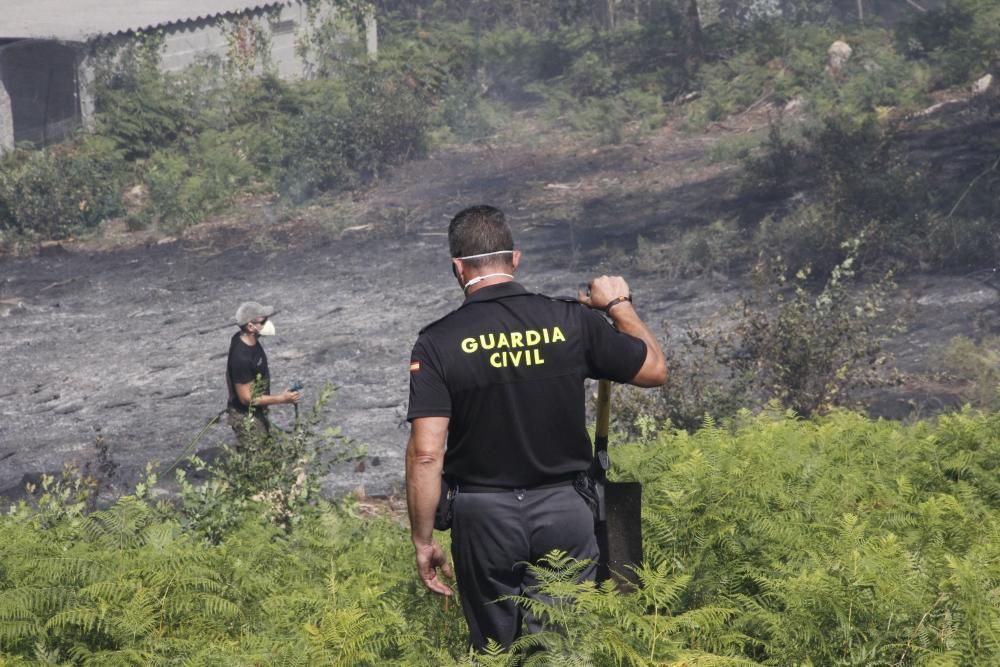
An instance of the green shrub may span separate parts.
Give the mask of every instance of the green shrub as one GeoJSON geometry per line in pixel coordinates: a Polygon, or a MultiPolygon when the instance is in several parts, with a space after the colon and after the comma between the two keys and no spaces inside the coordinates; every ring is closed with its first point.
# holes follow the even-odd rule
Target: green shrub
{"type": "Polygon", "coordinates": [[[721,219],[713,221],[706,226],[693,228],[684,232],[677,247],[671,255],[668,274],[673,277],[685,277],[716,274],[728,275],[739,265],[748,259],[745,230],[740,229],[735,219],[721,219]]]}
{"type": "Polygon", "coordinates": [[[398,68],[398,75],[407,80],[426,102],[440,98],[450,85],[468,83],[475,79],[481,63],[478,53],[477,39],[473,28],[468,22],[446,22],[428,26],[405,23],[393,27],[380,54],[380,61],[398,68]]]}
{"type": "Polygon", "coordinates": [[[713,164],[729,164],[746,162],[761,146],[763,139],[759,133],[751,133],[722,137],[711,145],[708,156],[708,163],[713,164]]]}
{"type": "Polygon", "coordinates": [[[756,231],[760,249],[767,253],[783,255],[791,266],[810,264],[821,274],[825,274],[844,257],[840,244],[860,235],[865,236],[867,249],[862,264],[867,266],[874,259],[915,265],[929,253],[926,243],[936,194],[927,176],[907,162],[904,146],[895,141],[895,135],[872,116],[837,115],[826,116],[819,125],[806,127],[800,140],[786,140],[781,126],[773,125],[764,153],[750,156],[746,163],[742,187],[744,196],[794,197],[795,205],[786,213],[763,220],[756,231]]]}
{"type": "Polygon", "coordinates": [[[478,86],[457,83],[449,85],[436,110],[441,120],[436,125],[447,129],[453,137],[461,141],[470,141],[489,137],[501,125],[502,105],[483,96],[478,86]]]}
{"type": "Polygon", "coordinates": [[[648,391],[629,386],[615,387],[614,429],[628,437],[646,439],[650,432],[655,432],[655,425],[666,422],[677,428],[693,432],[699,429],[709,417],[721,419],[731,417],[748,406],[760,407],[753,403],[751,378],[738,372],[734,360],[732,325],[727,323],[716,323],[706,326],[685,328],[679,338],[673,336],[665,352],[670,381],[660,389],[648,391]]]}
{"type": "Polygon", "coordinates": [[[755,236],[755,245],[763,252],[781,256],[784,263],[791,267],[817,266],[826,271],[843,259],[844,251],[842,246],[844,235],[851,232],[840,221],[835,211],[823,204],[805,203],[780,219],[769,217],[761,221],[755,236]]]}
{"type": "Polygon", "coordinates": [[[806,109],[819,119],[829,114],[854,118],[874,113],[879,108],[896,107],[909,112],[926,102],[930,83],[925,67],[905,59],[894,47],[891,33],[881,29],[838,31],[831,27],[815,25],[781,26],[772,25],[761,35],[751,32],[735,54],[707,64],[701,68],[698,79],[702,96],[690,107],[689,122],[697,128],[765,102],[781,107],[793,99],[803,100],[806,109]],[[838,77],[832,78],[826,71],[828,47],[837,39],[847,40],[853,50],[852,56],[838,77]]]}
{"type": "Polygon", "coordinates": [[[927,104],[930,82],[924,68],[907,60],[897,52],[891,40],[891,35],[883,30],[866,30],[857,34],[852,56],[845,69],[844,80],[831,90],[830,110],[846,116],[874,111],[881,107],[897,107],[903,112],[913,111],[927,104]]]}
{"type": "Polygon", "coordinates": [[[578,99],[582,99],[590,97],[608,97],[617,91],[619,83],[612,68],[596,52],[588,51],[583,54],[572,63],[566,75],[565,82],[569,93],[578,99]]]}
{"type": "Polygon", "coordinates": [[[101,222],[122,213],[121,192],[124,180],[121,156],[111,142],[99,137],[90,137],[79,143],[55,146],[42,150],[21,148],[4,156],[0,164],[0,228],[31,237],[45,239],[64,238],[94,227],[101,222]]]}
{"type": "Polygon", "coordinates": [[[768,69],[759,63],[755,53],[745,52],[712,64],[708,64],[701,68],[699,82],[702,93],[700,98],[692,107],[689,120],[696,126],[704,126],[748,107],[765,94],[765,86],[770,76],[768,69]]]}
{"type": "Polygon", "coordinates": [[[248,428],[251,434],[237,446],[224,445],[222,454],[208,463],[194,455],[188,460],[205,481],[199,484],[189,480],[184,469],[178,469],[176,474],[180,490],[177,516],[186,529],[202,535],[213,543],[217,543],[251,511],[262,514],[286,532],[291,532],[301,519],[305,508],[318,502],[319,480],[327,467],[339,457],[356,455],[348,447],[349,443],[335,429],[317,430],[324,410],[335,390],[328,385],[320,391],[311,410],[296,421],[292,430],[287,432],[274,427],[267,436],[248,428]]]}
{"type": "Polygon", "coordinates": [[[934,71],[933,86],[945,86],[963,83],[993,70],[1000,55],[1000,36],[995,28],[1000,20],[1000,7],[990,0],[954,0],[928,12],[916,14],[896,27],[895,35],[898,49],[911,58],[925,60],[930,63],[934,71]]]}
{"type": "Polygon", "coordinates": [[[489,94],[504,97],[516,97],[524,94],[527,85],[537,80],[550,78],[562,72],[563,66],[556,54],[552,39],[517,26],[499,26],[482,34],[478,44],[480,62],[488,78],[489,94]]]}
{"type": "Polygon", "coordinates": [[[971,267],[994,267],[1000,264],[1000,230],[992,219],[976,217],[970,219],[963,216],[948,216],[944,214],[935,214],[929,217],[926,235],[926,245],[921,248],[915,248],[915,253],[923,262],[925,266],[967,270],[971,267]]]}
{"type": "Polygon", "coordinates": [[[200,93],[182,85],[180,77],[162,72],[160,65],[162,37],[154,36],[127,42],[125,47],[97,44],[92,55],[95,63],[93,91],[98,133],[114,142],[128,161],[147,157],[193,130],[190,124],[198,118],[189,103],[200,93]]]}
{"type": "Polygon", "coordinates": [[[615,98],[595,98],[585,102],[574,104],[572,109],[566,112],[565,117],[568,126],[575,131],[593,137],[599,144],[614,144],[621,143],[625,137],[626,124],[630,118],[622,100],[615,98]]]}
{"type": "Polygon", "coordinates": [[[145,166],[145,177],[149,187],[150,201],[150,214],[167,229],[175,230],[199,221],[210,213],[220,210],[239,192],[246,190],[256,172],[251,164],[235,151],[228,137],[212,131],[206,131],[190,143],[186,151],[156,151],[145,166]]]}
{"type": "MultiPolygon", "coordinates": [[[[850,391],[877,381],[879,368],[886,361],[881,348],[894,323],[887,320],[884,311],[887,295],[894,286],[889,275],[859,292],[852,283],[859,243],[855,243],[844,260],[832,270],[821,291],[817,295],[807,289],[808,267],[797,272],[793,295],[787,297],[780,285],[786,269],[782,266],[772,268],[779,281],[766,280],[757,293],[742,299],[743,314],[736,327],[739,349],[732,362],[739,376],[752,378],[751,385],[759,400],[774,400],[797,414],[810,415],[850,401],[850,391]]],[[[766,265],[757,268],[759,279],[770,271],[766,265]]]]}
{"type": "Polygon", "coordinates": [[[422,155],[427,147],[428,109],[400,71],[373,65],[351,70],[343,81],[315,82],[303,114],[288,125],[279,176],[280,190],[298,201],[322,192],[342,190],[362,184],[379,175],[387,167],[422,155]]]}
{"type": "Polygon", "coordinates": [[[680,333],[666,355],[671,380],[664,387],[651,391],[623,390],[624,401],[619,408],[619,428],[633,435],[640,419],[649,417],[658,422],[666,420],[678,427],[694,431],[706,417],[729,418],[742,408],[760,411],[772,403],[803,416],[826,412],[836,406],[851,406],[858,390],[887,381],[884,370],[888,360],[881,347],[897,324],[886,311],[889,292],[894,288],[890,275],[860,288],[853,268],[861,244],[856,243],[842,251],[847,255],[833,270],[819,289],[806,266],[790,281],[784,264],[760,261],[754,271],[754,289],[741,297],[734,308],[713,322],[688,328],[680,333]]]}
{"type": "Polygon", "coordinates": [[[958,336],[950,341],[940,356],[942,365],[949,375],[966,384],[962,396],[972,405],[990,410],[1000,409],[1000,337],[988,337],[978,342],[964,336],[958,336]]]}

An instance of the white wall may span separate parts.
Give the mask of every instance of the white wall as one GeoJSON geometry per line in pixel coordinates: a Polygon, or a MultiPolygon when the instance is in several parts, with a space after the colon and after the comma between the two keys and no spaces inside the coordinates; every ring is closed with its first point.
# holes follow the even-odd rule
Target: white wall
{"type": "Polygon", "coordinates": [[[0,66],[0,152],[14,147],[14,136],[13,119],[11,101],[4,84],[2,66],[0,66]]]}
{"type": "MultiPolygon", "coordinates": [[[[296,2],[276,10],[244,15],[267,35],[269,55],[268,61],[274,72],[279,78],[290,80],[310,77],[313,67],[298,54],[297,43],[308,31],[308,14],[304,3],[296,2]]],[[[208,56],[213,55],[225,59],[230,55],[232,36],[239,26],[242,17],[230,16],[171,27],[165,35],[162,57],[162,65],[165,71],[178,71],[208,56]]],[[[330,5],[324,5],[323,11],[329,12],[334,11],[330,5]]],[[[259,62],[253,71],[258,72],[262,69],[259,62]]]]}

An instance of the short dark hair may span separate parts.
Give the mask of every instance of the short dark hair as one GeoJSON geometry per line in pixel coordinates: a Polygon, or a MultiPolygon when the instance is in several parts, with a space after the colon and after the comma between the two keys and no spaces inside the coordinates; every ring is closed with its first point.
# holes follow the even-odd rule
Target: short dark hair
{"type": "MultiPolygon", "coordinates": [[[[452,257],[463,257],[503,251],[512,251],[514,247],[513,236],[502,211],[494,207],[486,205],[479,205],[464,209],[454,216],[449,226],[448,235],[450,253],[452,257]]],[[[512,263],[512,255],[508,254],[465,260],[472,268],[498,263],[508,264],[512,263]]]]}

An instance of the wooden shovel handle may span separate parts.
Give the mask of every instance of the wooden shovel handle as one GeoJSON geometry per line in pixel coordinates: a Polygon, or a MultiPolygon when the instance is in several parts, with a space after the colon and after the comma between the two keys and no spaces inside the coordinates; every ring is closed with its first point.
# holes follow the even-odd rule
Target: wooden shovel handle
{"type": "Polygon", "coordinates": [[[606,379],[600,379],[598,385],[597,410],[595,432],[595,450],[607,449],[610,415],[610,404],[611,382],[606,379]]]}

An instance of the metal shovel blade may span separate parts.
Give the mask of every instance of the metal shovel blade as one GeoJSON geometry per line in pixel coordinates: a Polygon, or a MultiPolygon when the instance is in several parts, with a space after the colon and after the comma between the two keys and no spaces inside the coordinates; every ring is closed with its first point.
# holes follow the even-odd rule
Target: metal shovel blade
{"type": "Polygon", "coordinates": [[[641,514],[641,504],[642,488],[639,482],[605,482],[606,521],[597,524],[597,538],[601,556],[597,576],[599,582],[612,578],[620,588],[628,588],[638,585],[638,578],[634,571],[627,566],[638,567],[643,561],[641,514]]]}
{"type": "MultiPolygon", "coordinates": [[[[628,566],[638,567],[643,562],[641,515],[642,484],[635,482],[608,482],[602,469],[598,483],[604,485],[604,520],[596,523],[596,535],[600,552],[597,575],[598,582],[613,579],[621,590],[638,585],[638,577],[628,566]]],[[[596,451],[607,450],[610,413],[610,381],[601,379],[598,386],[597,417],[595,432],[596,451]]]]}

